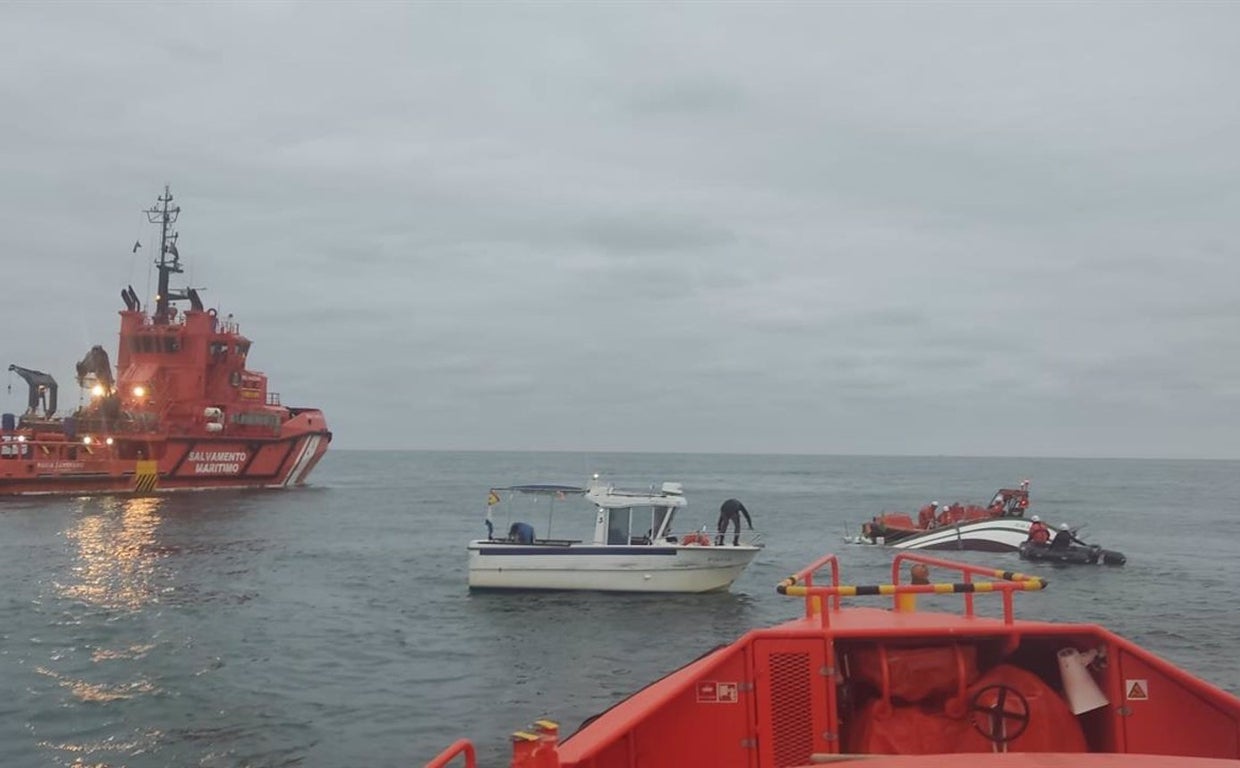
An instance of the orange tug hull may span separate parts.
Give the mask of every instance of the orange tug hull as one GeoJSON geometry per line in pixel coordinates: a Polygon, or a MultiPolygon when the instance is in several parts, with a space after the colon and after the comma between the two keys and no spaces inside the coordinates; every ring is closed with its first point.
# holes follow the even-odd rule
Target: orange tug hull
{"type": "Polygon", "coordinates": [[[162,458],[158,460],[127,460],[108,456],[104,446],[97,447],[94,454],[87,454],[79,448],[77,454],[88,458],[0,461],[0,495],[37,495],[107,493],[150,493],[228,489],[282,488],[303,485],[328,448],[331,432],[306,430],[281,438],[243,441],[223,439],[168,438],[144,443],[163,443],[162,458]]]}
{"type": "MultiPolygon", "coordinates": [[[[828,764],[899,768],[1045,768],[1059,766],[1167,768],[1235,765],[1240,755],[1240,699],[1199,679],[1099,625],[1016,620],[1013,609],[1014,592],[1044,589],[1046,580],[904,552],[894,559],[891,585],[841,586],[837,559],[829,555],[778,585],[779,593],[804,599],[804,616],[773,627],[754,630],[634,693],[563,739],[556,723],[544,720],[512,735],[511,768],[677,768],[683,766],[794,768],[828,764]],[[965,604],[959,614],[918,610],[917,595],[960,593],[965,604]],[[964,578],[954,583],[900,582],[901,562],[964,578]],[[973,600],[980,592],[998,592],[1002,598],[1001,618],[974,615],[973,600]],[[841,597],[887,596],[889,608],[841,606],[841,597]]],[[[477,765],[477,752],[462,738],[428,763],[428,768],[477,765]]]]}
{"type": "Polygon", "coordinates": [[[320,409],[284,406],[278,393],[269,390],[267,375],[246,367],[252,341],[241,333],[239,322],[205,306],[197,288],[171,288],[170,276],[183,273],[174,225],[180,212],[167,188],[157,206],[145,211],[152,223],[159,225],[158,289],[149,308],[131,286],[121,290],[120,330],[115,372],[105,348],[95,345],[77,365],[77,382],[90,401],[68,416],[56,416],[58,384],[49,374],[11,364],[9,369],[28,381],[30,398],[27,411],[19,417],[7,412],[0,421],[0,495],[131,493],[291,487],[304,484],[328,448],[332,436],[320,409]]]}

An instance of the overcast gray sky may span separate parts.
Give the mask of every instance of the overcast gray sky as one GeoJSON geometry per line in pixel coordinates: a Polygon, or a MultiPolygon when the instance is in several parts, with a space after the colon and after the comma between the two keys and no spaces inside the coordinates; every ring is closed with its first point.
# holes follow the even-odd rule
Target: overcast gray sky
{"type": "MultiPolygon", "coordinates": [[[[55,374],[67,409],[78,401],[72,366],[96,342],[114,351],[122,285],[148,297],[152,234],[140,212],[170,182],[182,209],[180,251],[208,303],[235,315],[255,344],[250,359],[288,403],[323,407],[340,448],[526,449],[1240,458],[1240,4],[439,4],[322,3],[239,4],[34,3],[0,5],[0,259],[4,265],[3,360],[55,374]]],[[[10,373],[3,410],[23,408],[26,385],[10,373]]]]}

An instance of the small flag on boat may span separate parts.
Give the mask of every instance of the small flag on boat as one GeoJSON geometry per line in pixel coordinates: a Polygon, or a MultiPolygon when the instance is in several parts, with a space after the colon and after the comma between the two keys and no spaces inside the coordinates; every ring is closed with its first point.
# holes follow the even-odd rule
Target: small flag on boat
{"type": "Polygon", "coordinates": [[[499,496],[495,490],[491,490],[488,497],[487,502],[487,506],[492,506],[498,504],[501,500],[499,496]]]}
{"type": "Polygon", "coordinates": [[[140,241],[135,241],[132,251],[135,254],[140,247],[141,249],[141,245],[140,241]]]}

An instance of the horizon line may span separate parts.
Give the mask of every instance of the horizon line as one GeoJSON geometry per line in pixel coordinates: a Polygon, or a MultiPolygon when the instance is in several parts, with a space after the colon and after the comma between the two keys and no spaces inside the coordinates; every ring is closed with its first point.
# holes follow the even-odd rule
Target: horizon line
{"type": "Polygon", "coordinates": [[[568,449],[456,448],[405,448],[331,447],[329,452],[466,453],[503,453],[584,454],[680,455],[717,456],[859,458],[938,459],[1052,460],[1140,461],[1239,462],[1240,457],[1178,456],[1105,456],[1100,455],[998,454],[985,455],[967,454],[831,453],[779,451],[773,452],[606,449],[568,449]]]}

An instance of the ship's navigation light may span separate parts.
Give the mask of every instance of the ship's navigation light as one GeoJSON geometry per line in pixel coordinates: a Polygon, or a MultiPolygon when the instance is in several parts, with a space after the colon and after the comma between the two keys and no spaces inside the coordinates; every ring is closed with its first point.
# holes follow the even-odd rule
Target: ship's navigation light
{"type": "Polygon", "coordinates": [[[110,446],[114,444],[114,439],[111,437],[107,437],[104,441],[106,445],[110,446]]]}
{"type": "Polygon", "coordinates": [[[18,442],[25,442],[26,440],[26,436],[24,435],[18,435],[16,439],[17,439],[18,442]]]}
{"type": "Polygon", "coordinates": [[[90,445],[93,441],[91,436],[87,435],[82,438],[82,442],[86,445],[90,445]]]}
{"type": "Polygon", "coordinates": [[[101,396],[105,393],[105,389],[102,384],[96,383],[91,389],[92,396],[97,397],[101,396]]]}
{"type": "Polygon", "coordinates": [[[141,385],[135,385],[132,390],[134,397],[141,398],[146,395],[146,388],[141,385]]]}

